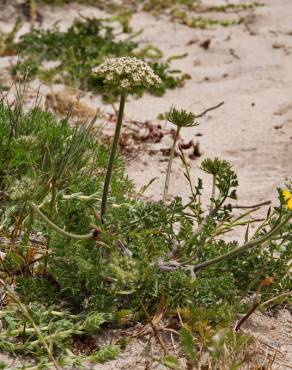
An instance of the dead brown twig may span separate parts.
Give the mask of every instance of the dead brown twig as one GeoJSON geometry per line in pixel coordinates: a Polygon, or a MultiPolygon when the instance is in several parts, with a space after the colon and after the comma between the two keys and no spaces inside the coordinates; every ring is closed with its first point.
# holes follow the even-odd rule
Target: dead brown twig
{"type": "Polygon", "coordinates": [[[292,294],[292,292],[285,292],[273,297],[270,299],[266,301],[262,302],[259,300],[257,300],[247,313],[244,315],[236,325],[234,330],[237,331],[238,331],[243,324],[260,306],[264,306],[268,304],[269,304],[277,299],[291,296],[292,294]]]}
{"type": "Polygon", "coordinates": [[[146,308],[140,297],[137,295],[138,300],[143,311],[148,320],[149,323],[158,342],[163,350],[165,355],[169,354],[168,353],[166,346],[159,334],[157,329],[146,308]]]}
{"type": "Polygon", "coordinates": [[[214,106],[210,107],[206,109],[202,112],[200,114],[196,115],[196,118],[199,118],[203,116],[210,111],[217,109],[226,103],[223,101],[218,104],[214,106]]]}
{"type": "Polygon", "coordinates": [[[271,202],[269,199],[268,201],[264,201],[264,202],[253,205],[246,205],[248,206],[243,205],[239,205],[233,206],[233,208],[238,209],[249,209],[261,207],[266,205],[270,205],[271,203],[271,202]]]}

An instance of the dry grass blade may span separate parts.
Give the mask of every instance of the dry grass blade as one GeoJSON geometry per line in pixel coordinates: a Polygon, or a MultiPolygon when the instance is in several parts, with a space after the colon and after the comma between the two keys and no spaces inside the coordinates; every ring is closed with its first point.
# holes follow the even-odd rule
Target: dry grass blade
{"type": "Polygon", "coordinates": [[[209,112],[213,110],[217,109],[223,105],[224,105],[224,101],[221,102],[214,106],[210,107],[206,109],[202,112],[197,115],[196,114],[196,118],[198,118],[202,117],[209,112]]]}
{"type": "Polygon", "coordinates": [[[164,293],[163,295],[162,293],[159,304],[155,313],[152,319],[153,326],[154,325],[158,325],[161,320],[162,319],[165,312],[166,305],[164,293]]]}
{"type": "MultiPolygon", "coordinates": [[[[159,334],[157,329],[152,320],[144,304],[139,296],[137,296],[138,300],[143,311],[148,320],[149,323],[158,342],[163,350],[165,355],[168,353],[166,346],[159,334]]],[[[144,329],[141,330],[139,334],[143,334],[144,330],[144,329]]]]}

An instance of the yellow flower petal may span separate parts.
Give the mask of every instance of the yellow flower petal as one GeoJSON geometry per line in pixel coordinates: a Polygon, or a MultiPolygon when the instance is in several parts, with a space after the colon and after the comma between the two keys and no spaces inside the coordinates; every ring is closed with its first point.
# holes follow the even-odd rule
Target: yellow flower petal
{"type": "Polygon", "coordinates": [[[290,197],[289,201],[288,199],[287,208],[290,210],[292,210],[292,197],[290,197]]]}
{"type": "Polygon", "coordinates": [[[282,194],[283,194],[284,199],[286,202],[290,200],[292,197],[292,193],[288,190],[283,190],[282,194]]]}

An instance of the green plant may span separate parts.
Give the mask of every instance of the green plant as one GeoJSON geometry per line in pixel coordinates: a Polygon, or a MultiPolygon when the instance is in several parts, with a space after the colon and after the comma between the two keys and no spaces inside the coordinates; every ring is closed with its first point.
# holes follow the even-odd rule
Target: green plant
{"type": "MultiPolygon", "coordinates": [[[[108,149],[96,142],[92,129],[92,124],[70,127],[68,119],[58,120],[50,113],[41,111],[37,105],[28,110],[23,109],[22,95],[26,92],[23,86],[13,106],[3,99],[0,104],[0,250],[0,277],[7,296],[1,312],[2,330],[0,334],[0,348],[6,352],[30,355],[38,362],[27,369],[49,368],[53,366],[53,356],[58,366],[81,366],[85,360],[102,362],[117,357],[120,347],[93,348],[89,354],[71,354],[77,340],[92,340],[101,331],[111,327],[124,329],[139,322],[148,321],[156,334],[155,320],[161,315],[169,319],[170,330],[180,330],[181,344],[190,367],[199,365],[203,360],[202,353],[206,353],[213,368],[241,366],[245,360],[243,352],[248,344],[248,338],[230,329],[238,313],[250,314],[257,304],[267,305],[277,299],[288,299],[291,288],[291,185],[286,183],[285,192],[279,191],[279,205],[268,211],[264,220],[252,217],[260,208],[256,205],[236,217],[233,208],[238,183],[236,175],[228,162],[217,158],[204,160],[200,168],[213,179],[208,203],[202,202],[205,183],[199,178],[194,185],[183,151],[180,156],[190,190],[190,198],[186,203],[178,196],[168,202],[146,202],[134,191],[133,186],[124,174],[124,168],[120,157],[114,155],[114,164],[110,184],[111,190],[107,200],[107,211],[102,223],[97,211],[101,205],[105,177],[110,156],[108,149]],[[226,241],[225,234],[242,227],[245,241],[241,244],[236,240],[226,241]],[[250,227],[252,223],[257,224],[252,235],[250,227]],[[256,292],[256,300],[251,299],[256,292]],[[45,344],[49,345],[50,354],[45,344]]],[[[121,75],[107,79],[109,84],[122,82],[116,87],[121,95],[140,91],[148,74],[135,84],[126,68],[132,65],[146,68],[145,64],[136,60],[123,59],[121,75]]],[[[183,111],[172,110],[168,118],[180,126],[194,123],[194,116],[183,111]]],[[[172,368],[179,368],[181,361],[169,353],[160,361],[172,368]]],[[[94,72],[118,73],[117,69],[100,71],[101,66],[94,72]]]]}
{"type": "Polygon", "coordinates": [[[4,32],[0,31],[0,56],[6,56],[11,55],[13,54],[14,46],[14,40],[15,36],[21,27],[21,22],[20,18],[17,18],[13,28],[9,33],[5,34],[4,32]]]}
{"type": "Polygon", "coordinates": [[[97,363],[103,363],[115,358],[119,353],[119,347],[111,345],[102,348],[93,352],[90,356],[80,355],[75,355],[68,356],[66,352],[68,351],[73,336],[80,336],[81,338],[87,335],[91,335],[99,330],[101,324],[112,319],[109,315],[103,315],[99,313],[92,313],[87,318],[83,315],[72,315],[65,311],[59,311],[52,307],[46,308],[42,306],[33,304],[28,307],[20,301],[16,293],[3,282],[1,284],[5,286],[9,295],[16,304],[19,312],[11,307],[9,307],[2,316],[2,321],[3,329],[0,335],[0,348],[11,353],[24,353],[26,354],[37,353],[40,360],[39,365],[46,369],[53,365],[57,370],[59,366],[72,365],[80,365],[85,361],[89,361],[97,363]],[[21,344],[14,339],[21,336],[23,340],[21,344]],[[49,355],[49,361],[45,358],[46,351],[49,355]],[[55,358],[52,353],[52,348],[54,348],[55,358]]]}
{"type": "MultiPolygon", "coordinates": [[[[103,179],[98,176],[98,171],[104,171],[108,157],[107,150],[95,142],[92,137],[91,126],[80,125],[73,129],[68,125],[68,118],[58,121],[49,113],[40,111],[37,106],[25,113],[22,108],[22,93],[21,89],[13,107],[1,100],[0,109],[0,130],[1,134],[0,151],[1,155],[0,168],[1,203],[0,216],[1,252],[1,262],[0,275],[4,278],[3,283],[8,295],[19,306],[19,311],[11,311],[8,316],[7,329],[0,338],[1,348],[7,351],[33,354],[38,357],[40,366],[55,366],[46,358],[48,353],[51,359],[56,358],[58,364],[72,364],[87,360],[101,362],[116,356],[117,349],[102,350],[91,357],[77,356],[68,358],[66,351],[71,347],[73,335],[90,335],[93,327],[97,328],[103,322],[111,319],[109,315],[103,317],[99,314],[99,325],[96,313],[93,320],[93,310],[80,317],[81,318],[54,312],[51,316],[45,313],[48,308],[39,308],[43,305],[54,304],[58,305],[67,300],[67,306],[72,296],[67,292],[79,283],[69,284],[70,288],[64,284],[68,271],[64,270],[63,259],[66,253],[68,236],[72,239],[72,234],[59,227],[55,232],[39,221],[37,215],[44,216],[43,212],[61,222],[72,224],[73,231],[80,228],[86,230],[95,218],[90,199],[100,199],[97,195],[101,192],[103,179]],[[10,289],[11,279],[16,278],[16,292],[10,289]],[[83,192],[96,194],[86,202],[83,192]],[[46,345],[49,341],[54,353],[47,352],[46,345]],[[40,309],[41,321],[34,313],[40,309]],[[43,234],[40,240],[34,230],[43,234]],[[57,264],[56,260],[60,260],[60,271],[57,264]],[[45,248],[42,247],[42,240],[45,241],[45,248]],[[31,213],[31,204],[35,212],[31,213]],[[58,270],[63,277],[58,277],[58,270]],[[39,343],[43,343],[42,351],[39,343]],[[13,327],[8,326],[14,321],[13,327]],[[25,344],[21,343],[25,337],[25,344]],[[37,208],[34,203],[40,204],[37,208]]],[[[114,174],[113,178],[111,199],[116,201],[131,185],[121,173],[121,161],[115,157],[115,164],[118,175],[114,174]]],[[[99,253],[97,247],[101,241],[94,241],[96,228],[90,234],[88,252],[94,254],[99,253]],[[91,252],[93,245],[95,249],[91,252]]],[[[81,261],[76,254],[76,261],[80,266],[81,261]]],[[[73,262],[67,259],[71,268],[73,262]]],[[[92,282],[96,278],[92,274],[92,282]]]]}
{"type": "MultiPolygon", "coordinates": [[[[243,3],[238,3],[228,2],[227,4],[217,5],[210,4],[210,5],[203,4],[201,0],[125,0],[125,5],[127,5],[132,9],[136,11],[141,10],[151,12],[156,14],[160,14],[164,12],[171,12],[177,9],[184,9],[190,12],[204,13],[207,12],[219,12],[242,11],[252,9],[259,6],[264,4],[256,1],[252,1],[243,3]]],[[[107,9],[114,10],[119,7],[113,3],[109,1],[107,9]]],[[[97,0],[86,0],[84,1],[95,3],[96,6],[102,6],[97,0]]]]}
{"type": "Polygon", "coordinates": [[[161,80],[146,63],[136,58],[132,58],[122,57],[123,58],[109,59],[97,67],[93,69],[93,73],[99,77],[103,78],[105,80],[105,84],[111,88],[120,91],[121,96],[116,128],[105,179],[104,184],[101,207],[101,218],[103,221],[106,210],[108,193],[111,179],[114,161],[116,154],[123,118],[125,102],[128,94],[141,94],[144,88],[157,86],[161,84],[161,80]]]}
{"type": "Polygon", "coordinates": [[[38,76],[46,83],[59,82],[84,90],[88,90],[97,93],[102,93],[105,100],[110,101],[116,98],[119,93],[116,89],[104,89],[104,80],[91,72],[92,68],[100,64],[107,58],[128,56],[135,57],[148,61],[151,67],[163,82],[159,85],[151,86],[147,89],[152,94],[160,96],[164,94],[166,90],[182,86],[190,76],[179,71],[171,72],[170,62],[161,61],[162,52],[155,47],[150,45],[139,49],[139,43],[135,41],[136,33],[126,34],[122,41],[117,35],[112,20],[90,19],[78,19],[65,31],[60,31],[57,26],[51,29],[45,30],[33,29],[21,37],[19,42],[13,44],[13,52],[19,54],[19,60],[13,65],[11,70],[12,74],[17,81],[22,81],[26,78],[32,79],[38,76]],[[49,61],[55,62],[55,66],[48,68],[44,65],[49,61]]]}
{"type": "Polygon", "coordinates": [[[176,20],[190,27],[203,29],[214,26],[220,26],[227,27],[241,24],[244,20],[245,16],[243,12],[263,5],[264,4],[254,1],[247,3],[236,3],[228,2],[228,4],[218,5],[208,5],[204,4],[200,1],[178,0],[166,0],[162,1],[154,0],[145,0],[143,6],[143,10],[158,13],[162,13],[164,12],[170,15],[171,19],[176,20]],[[219,13],[217,12],[229,13],[234,12],[238,16],[236,17],[225,19],[218,19],[213,16],[212,17],[199,15],[206,13],[219,13]]]}

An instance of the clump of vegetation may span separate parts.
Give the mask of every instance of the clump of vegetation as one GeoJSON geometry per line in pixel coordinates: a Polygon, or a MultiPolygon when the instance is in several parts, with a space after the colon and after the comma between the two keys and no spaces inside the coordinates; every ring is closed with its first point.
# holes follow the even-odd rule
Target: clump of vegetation
{"type": "MultiPolygon", "coordinates": [[[[199,0],[161,0],[163,1],[155,0],[146,0],[142,2],[143,10],[154,11],[168,10],[172,11],[176,9],[183,9],[200,13],[207,12],[226,12],[234,10],[239,11],[250,9],[257,7],[262,5],[262,3],[255,1],[240,3],[236,3],[228,2],[227,4],[219,5],[205,5],[199,0]]],[[[135,0],[129,0],[130,2],[135,3],[135,0]]]]}
{"type": "MultiPolygon", "coordinates": [[[[169,15],[171,19],[175,20],[194,28],[206,28],[212,26],[221,26],[226,27],[241,24],[244,20],[244,15],[238,17],[238,14],[255,8],[263,5],[263,3],[255,1],[239,3],[228,2],[227,4],[219,5],[205,5],[199,0],[127,0],[123,2],[124,9],[131,10],[132,13],[140,10],[150,12],[156,14],[165,14],[169,15]],[[202,13],[224,13],[229,14],[234,13],[235,17],[224,19],[218,19],[214,17],[197,16],[202,13]]],[[[106,4],[102,1],[94,0],[79,0],[79,2],[94,5],[109,12],[120,12],[121,6],[113,1],[107,1],[106,4]]],[[[72,2],[72,0],[50,0],[49,3],[55,5],[63,5],[72,2]]],[[[44,0],[39,0],[40,4],[44,4],[44,0]]]]}
{"type": "MultiPolygon", "coordinates": [[[[204,5],[199,1],[197,2],[185,0],[177,1],[173,1],[165,0],[165,8],[168,9],[170,15],[173,20],[177,20],[182,23],[190,27],[204,29],[213,26],[221,26],[225,27],[238,25],[244,22],[245,17],[244,12],[248,10],[253,9],[264,4],[258,2],[242,3],[229,3],[222,5],[204,5]],[[215,16],[209,17],[213,13],[224,13],[229,14],[229,17],[225,19],[213,17],[215,16]],[[208,13],[207,17],[199,14],[203,14],[208,13]],[[235,16],[230,16],[233,12],[235,16]]],[[[158,2],[155,0],[148,0],[150,1],[143,6],[145,10],[149,10],[159,8],[158,2]]]]}
{"type": "Polygon", "coordinates": [[[117,92],[113,90],[105,92],[103,80],[90,74],[93,67],[103,62],[105,58],[110,57],[135,56],[148,61],[155,73],[161,78],[162,82],[159,86],[153,86],[148,89],[150,93],[160,96],[168,89],[172,89],[183,85],[190,76],[171,69],[169,61],[161,61],[162,52],[151,45],[139,49],[139,44],[133,39],[135,35],[131,34],[122,39],[117,37],[115,28],[109,20],[93,19],[79,19],[66,31],[60,31],[56,25],[53,29],[45,30],[34,29],[21,37],[20,41],[14,45],[14,51],[19,53],[20,59],[12,68],[12,74],[17,81],[38,76],[46,83],[59,82],[84,90],[88,90],[98,93],[103,93],[105,98],[111,99],[117,92]],[[47,62],[55,62],[54,66],[50,68],[45,67],[47,62]]]}
{"type": "Polygon", "coordinates": [[[6,33],[0,31],[0,56],[8,56],[14,54],[14,39],[17,32],[19,31],[21,24],[20,18],[18,18],[13,28],[10,32],[6,33]]]}
{"type": "Polygon", "coordinates": [[[211,26],[221,26],[225,27],[237,25],[241,24],[244,20],[244,18],[242,17],[234,19],[216,19],[208,17],[193,17],[188,14],[188,12],[182,11],[173,11],[172,16],[173,18],[178,20],[182,23],[190,27],[203,29],[207,28],[211,26]]]}
{"type": "MultiPolygon", "coordinates": [[[[249,339],[239,332],[243,319],[235,331],[230,327],[239,313],[245,314],[269,300],[286,299],[291,289],[290,263],[292,255],[292,224],[291,185],[283,192],[279,190],[279,206],[269,210],[265,218],[260,221],[250,217],[260,207],[254,206],[239,216],[234,216],[233,207],[238,184],[237,177],[229,163],[219,159],[204,159],[200,169],[212,177],[211,195],[208,204],[202,202],[202,195],[205,190],[202,180],[193,181],[183,151],[180,156],[190,190],[189,200],[185,203],[179,195],[168,202],[165,194],[164,201],[146,202],[139,196],[125,174],[122,159],[115,154],[127,95],[160,84],[160,79],[142,60],[123,58],[110,59],[93,70],[97,82],[119,93],[121,97],[115,138],[111,151],[97,142],[92,129],[93,122],[70,127],[68,119],[58,120],[50,113],[41,111],[37,105],[28,111],[24,111],[20,92],[13,106],[2,99],[0,106],[0,205],[0,283],[6,295],[6,303],[2,306],[0,347],[7,352],[31,355],[37,362],[36,368],[60,367],[66,364],[80,365],[85,360],[100,362],[112,359],[118,355],[119,345],[94,350],[88,355],[73,354],[72,349],[77,338],[92,338],[110,325],[121,328],[148,321],[165,355],[159,360],[171,368],[181,368],[181,359],[173,355],[164,345],[157,330],[157,322],[167,317],[172,330],[175,323],[182,350],[181,356],[190,368],[212,364],[213,369],[223,364],[228,368],[239,366],[245,361],[242,351],[249,339]],[[245,227],[244,241],[226,241],[225,234],[238,227],[245,227]],[[251,234],[250,225],[258,221],[255,231],[251,234]]],[[[177,126],[177,135],[182,127],[195,125],[196,114],[173,108],[167,115],[168,120],[177,126]]],[[[168,189],[172,157],[168,169],[168,189]]]]}

